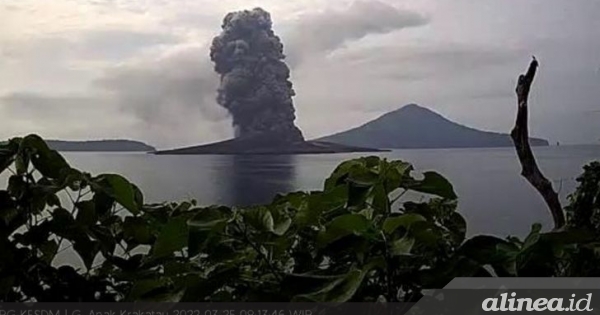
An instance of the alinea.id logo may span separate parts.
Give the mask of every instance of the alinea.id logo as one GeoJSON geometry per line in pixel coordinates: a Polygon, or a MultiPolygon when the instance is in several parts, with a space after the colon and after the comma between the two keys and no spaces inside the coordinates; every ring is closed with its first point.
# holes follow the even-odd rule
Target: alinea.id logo
{"type": "Polygon", "coordinates": [[[586,294],[585,298],[576,299],[575,294],[572,294],[570,299],[556,298],[539,298],[535,299],[529,298],[516,298],[516,293],[512,292],[509,299],[509,293],[500,294],[500,298],[488,298],[483,301],[482,306],[483,311],[487,312],[492,311],[496,312],[499,311],[503,312],[526,311],[580,311],[580,312],[593,310],[590,305],[591,303],[592,293],[586,294]]]}

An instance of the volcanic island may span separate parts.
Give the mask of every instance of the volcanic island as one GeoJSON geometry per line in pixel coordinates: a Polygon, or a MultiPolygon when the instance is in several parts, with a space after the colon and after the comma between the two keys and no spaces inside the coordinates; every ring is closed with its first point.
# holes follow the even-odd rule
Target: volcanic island
{"type": "Polygon", "coordinates": [[[271,17],[268,12],[260,8],[234,12],[226,15],[223,21],[221,33],[213,39],[209,55],[215,66],[214,69],[220,77],[220,85],[217,91],[217,103],[227,109],[231,117],[235,135],[233,139],[204,145],[168,150],[151,152],[159,155],[176,154],[307,154],[357,152],[380,152],[385,150],[350,146],[322,141],[307,141],[294,122],[296,118],[292,98],[295,94],[290,80],[290,70],[284,61],[283,44],[273,30],[271,17]]]}

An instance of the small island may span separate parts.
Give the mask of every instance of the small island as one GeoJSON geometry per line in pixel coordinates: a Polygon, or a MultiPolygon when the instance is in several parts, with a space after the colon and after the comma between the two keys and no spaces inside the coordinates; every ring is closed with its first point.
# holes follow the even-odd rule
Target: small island
{"type": "Polygon", "coordinates": [[[155,148],[142,142],[130,140],[104,140],[82,141],[49,140],[47,142],[50,148],[58,151],[71,152],[152,152],[156,150],[155,148]]]}

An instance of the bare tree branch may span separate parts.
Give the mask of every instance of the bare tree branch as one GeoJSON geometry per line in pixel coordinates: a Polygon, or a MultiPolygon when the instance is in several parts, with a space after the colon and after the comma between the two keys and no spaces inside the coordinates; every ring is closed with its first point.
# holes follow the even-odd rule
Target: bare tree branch
{"type": "Polygon", "coordinates": [[[552,215],[554,223],[556,229],[563,227],[565,224],[565,216],[557,194],[554,190],[550,181],[542,174],[537,165],[537,163],[530,146],[529,140],[528,121],[528,100],[530,89],[534,79],[538,65],[537,60],[533,57],[526,74],[520,75],[516,89],[518,108],[515,125],[511,133],[511,137],[514,143],[519,160],[522,167],[521,175],[526,178],[531,185],[539,192],[545,201],[552,215]]]}

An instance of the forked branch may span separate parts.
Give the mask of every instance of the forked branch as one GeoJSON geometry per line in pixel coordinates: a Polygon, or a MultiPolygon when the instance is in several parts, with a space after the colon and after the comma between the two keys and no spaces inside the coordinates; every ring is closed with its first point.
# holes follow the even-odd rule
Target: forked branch
{"type": "Polygon", "coordinates": [[[537,61],[534,56],[525,75],[522,73],[519,77],[516,89],[518,110],[515,125],[511,133],[511,137],[514,143],[519,160],[522,167],[521,175],[540,193],[547,205],[552,215],[555,229],[562,228],[565,224],[565,216],[557,194],[554,190],[551,183],[542,173],[539,169],[529,143],[528,118],[528,100],[530,89],[534,79],[538,65],[537,61]]]}

